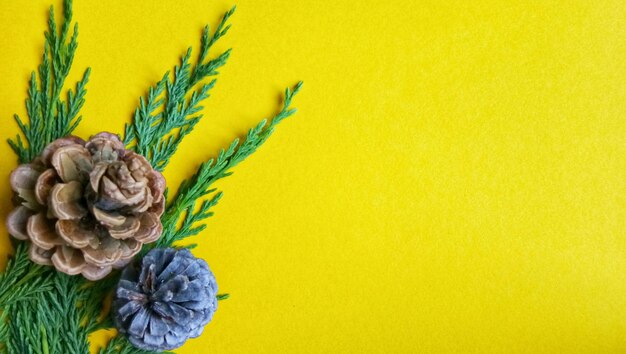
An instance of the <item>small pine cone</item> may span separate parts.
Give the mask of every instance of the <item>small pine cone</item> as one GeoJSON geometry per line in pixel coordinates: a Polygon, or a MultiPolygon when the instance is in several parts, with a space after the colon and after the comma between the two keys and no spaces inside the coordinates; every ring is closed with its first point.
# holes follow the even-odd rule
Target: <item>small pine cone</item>
{"type": "Polygon", "coordinates": [[[156,351],[171,350],[182,346],[188,338],[197,338],[202,332],[204,327],[212,318],[217,308],[217,284],[213,274],[204,260],[194,257],[188,249],[153,249],[144,257],[140,264],[131,264],[124,269],[116,291],[113,303],[114,317],[118,331],[126,334],[133,345],[141,349],[156,351]]]}
{"type": "Polygon", "coordinates": [[[40,156],[30,163],[21,165],[11,173],[11,185],[20,205],[7,217],[7,227],[10,234],[17,239],[31,241],[29,253],[32,262],[44,265],[52,265],[60,271],[70,275],[81,274],[87,279],[98,280],[110,273],[113,267],[120,268],[129,262],[141,249],[143,244],[157,241],[162,231],[160,217],[164,209],[164,197],[165,181],[160,172],[154,170],[146,159],[132,151],[126,150],[118,136],[110,133],[99,133],[87,141],[72,136],[55,140],[45,148],[40,156]]]}

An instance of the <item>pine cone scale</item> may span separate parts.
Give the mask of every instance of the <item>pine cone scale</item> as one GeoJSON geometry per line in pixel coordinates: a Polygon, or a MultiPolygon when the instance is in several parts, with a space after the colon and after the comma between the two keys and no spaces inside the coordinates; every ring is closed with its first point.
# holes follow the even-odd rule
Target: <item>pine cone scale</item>
{"type": "Polygon", "coordinates": [[[55,226],[56,232],[66,243],[75,248],[81,249],[90,245],[94,248],[99,242],[97,235],[91,230],[82,227],[79,221],[71,220],[58,220],[55,226]]]}
{"type": "Polygon", "coordinates": [[[142,243],[136,241],[132,239],[128,239],[126,240],[120,241],[120,246],[122,253],[121,259],[127,259],[132,256],[136,254],[140,251],[142,247],[142,243]]]}
{"type": "Polygon", "coordinates": [[[71,181],[68,183],[58,183],[51,188],[48,205],[49,209],[56,218],[60,220],[71,220],[80,219],[87,214],[87,209],[80,204],[83,198],[83,187],[81,183],[77,181],[71,181]]]}
{"type": "Polygon", "coordinates": [[[35,213],[32,210],[24,206],[19,206],[10,213],[7,218],[7,228],[9,233],[14,237],[19,240],[28,240],[29,238],[27,228],[28,219],[35,213]]]}
{"type": "Polygon", "coordinates": [[[62,238],[57,235],[54,228],[54,223],[49,220],[43,212],[34,215],[29,218],[27,224],[27,232],[32,242],[42,249],[49,250],[53,249],[56,247],[64,244],[62,238]]]}
{"type": "Polygon", "coordinates": [[[86,263],[81,273],[86,279],[94,281],[101,279],[107,275],[113,270],[112,266],[97,267],[86,263]]]}
{"type": "Polygon", "coordinates": [[[33,243],[29,246],[29,256],[32,261],[38,264],[43,265],[52,265],[51,258],[56,250],[47,250],[40,248],[33,243]]]}
{"type": "Polygon", "coordinates": [[[100,223],[108,228],[113,227],[122,226],[126,221],[126,217],[118,213],[112,213],[108,212],[96,207],[92,207],[92,213],[96,220],[100,222],[100,223]]]}
{"type": "Polygon", "coordinates": [[[33,164],[20,165],[19,167],[11,173],[10,182],[13,189],[17,196],[22,200],[22,204],[32,210],[37,210],[41,208],[35,196],[34,190],[40,171],[40,167],[33,164]]]}
{"type": "Polygon", "coordinates": [[[84,172],[89,172],[94,168],[88,150],[80,145],[73,144],[58,148],[53,154],[51,159],[51,163],[62,180],[67,183],[73,181],[79,181],[84,180],[85,177],[84,172]]]}
{"type": "Polygon", "coordinates": [[[83,145],[86,143],[83,139],[73,136],[68,136],[70,137],[61,138],[54,141],[47,146],[43,151],[40,157],[42,163],[47,166],[51,166],[51,159],[54,153],[60,148],[64,146],[72,145],[76,144],[79,145],[83,145]]]}
{"type": "Polygon", "coordinates": [[[58,177],[55,169],[48,169],[41,173],[38,177],[34,188],[35,194],[37,201],[40,205],[46,205],[51,191],[55,184],[55,182],[58,177]]]}
{"type": "Polygon", "coordinates": [[[109,233],[112,238],[124,240],[135,236],[137,232],[141,226],[141,222],[135,217],[128,217],[122,225],[109,228],[109,233]]]}
{"type": "Polygon", "coordinates": [[[85,261],[81,252],[73,248],[65,246],[61,246],[59,251],[58,249],[52,256],[51,260],[54,266],[58,269],[63,269],[65,274],[74,275],[80,274],[83,270],[85,266],[85,261]]]}

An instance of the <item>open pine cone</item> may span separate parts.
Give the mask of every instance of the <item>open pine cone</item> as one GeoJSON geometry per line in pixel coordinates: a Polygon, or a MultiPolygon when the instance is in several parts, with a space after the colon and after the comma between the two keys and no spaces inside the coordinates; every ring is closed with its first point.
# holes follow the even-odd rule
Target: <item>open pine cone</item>
{"type": "Polygon", "coordinates": [[[126,334],[130,342],[137,348],[153,351],[173,350],[183,345],[188,339],[200,336],[204,328],[211,320],[217,309],[217,292],[218,288],[215,277],[204,260],[197,258],[187,249],[176,250],[172,248],[162,249],[157,248],[150,251],[141,261],[129,264],[123,271],[114,296],[112,310],[117,329],[126,334]]]}
{"type": "Polygon", "coordinates": [[[124,267],[141,249],[143,244],[157,241],[162,231],[160,217],[164,209],[164,199],[165,180],[161,173],[155,171],[144,157],[126,149],[118,136],[110,133],[99,133],[87,141],[72,136],[52,141],[32,163],[20,165],[11,175],[11,185],[20,205],[8,215],[7,226],[10,234],[19,240],[31,240],[29,254],[32,261],[39,264],[52,265],[60,271],[70,275],[81,274],[89,280],[101,279],[115,268],[124,267]]]}

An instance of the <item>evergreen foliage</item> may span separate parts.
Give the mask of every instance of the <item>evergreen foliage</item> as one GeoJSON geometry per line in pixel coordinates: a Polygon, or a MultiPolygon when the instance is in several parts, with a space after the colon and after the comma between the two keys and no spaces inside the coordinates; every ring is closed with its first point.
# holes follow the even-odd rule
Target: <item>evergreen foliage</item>
{"type": "MultiPolygon", "coordinates": [[[[0,275],[0,353],[73,354],[89,354],[88,336],[95,331],[113,327],[109,315],[103,312],[104,305],[119,279],[119,271],[98,282],[90,282],[80,276],[69,276],[47,267],[32,263],[28,257],[28,242],[15,241],[15,252],[0,275]]],[[[172,77],[168,73],[142,98],[131,122],[125,126],[124,143],[146,157],[156,169],[163,170],[185,136],[189,134],[201,118],[201,102],[207,98],[216,81],[202,82],[208,78],[215,77],[230,55],[230,49],[209,60],[209,49],[231,28],[226,24],[234,12],[234,7],[226,13],[213,33],[206,26],[203,32],[197,62],[191,63],[191,49],[183,56],[172,77]]],[[[74,90],[69,89],[63,99],[62,91],[77,48],[78,25],[72,26],[72,0],[65,0],[62,22],[58,28],[51,8],[42,61],[37,73],[32,73],[26,104],[28,119],[24,121],[16,115],[15,119],[22,133],[8,141],[21,163],[28,163],[38,156],[46,145],[57,139],[71,134],[81,120],[79,111],[85,101],[86,87],[90,72],[88,68],[74,90]]],[[[297,111],[291,107],[292,99],[302,86],[301,81],[292,89],[286,90],[282,109],[271,119],[262,121],[248,132],[243,140],[236,139],[214,159],[201,164],[196,173],[181,184],[162,217],[163,235],[155,244],[145,246],[145,251],[155,247],[167,247],[205,230],[204,220],[212,215],[211,209],[223,195],[211,186],[215,181],[232,174],[231,169],[258,149],[273,132],[276,125],[297,111]]],[[[148,354],[153,353],[135,348],[122,336],[115,336],[98,354],[148,354]]],[[[226,300],[229,294],[219,294],[217,300],[226,300]]]]}

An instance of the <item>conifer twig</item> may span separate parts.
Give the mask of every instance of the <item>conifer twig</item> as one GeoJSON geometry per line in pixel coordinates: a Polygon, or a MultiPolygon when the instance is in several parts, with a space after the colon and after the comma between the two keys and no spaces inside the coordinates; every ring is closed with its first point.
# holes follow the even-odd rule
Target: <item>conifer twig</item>
{"type": "Polygon", "coordinates": [[[168,206],[162,218],[164,231],[162,236],[153,247],[164,247],[171,246],[178,241],[197,234],[207,226],[198,223],[214,214],[208,210],[218,202],[223,193],[211,187],[214,182],[224,177],[231,175],[230,169],[242,161],[258,149],[269,137],[280,122],[295,113],[297,109],[291,108],[292,99],[300,90],[303,82],[298,82],[293,89],[286,88],[282,110],[270,120],[264,119],[255,127],[249,130],[244,140],[235,139],[227,149],[222,149],[216,158],[201,164],[197,171],[190,179],[183,181],[172,201],[168,206]],[[197,210],[196,202],[212,194],[209,199],[205,199],[197,210]],[[183,217],[182,223],[179,227],[178,222],[183,217]]]}
{"type": "Polygon", "coordinates": [[[64,0],[64,15],[60,30],[58,30],[54,18],[54,9],[50,7],[49,20],[49,28],[45,35],[45,41],[42,62],[38,69],[38,73],[33,72],[31,76],[26,104],[28,123],[24,122],[16,113],[14,117],[23,135],[18,135],[13,139],[9,139],[8,143],[18,156],[19,163],[27,163],[40,154],[44,147],[54,140],[69,135],[77,126],[82,118],[78,114],[85,101],[86,87],[91,69],[87,68],[81,81],[77,83],[74,91],[68,89],[65,101],[61,96],[65,81],[69,73],[77,47],[78,25],[74,25],[72,33],[70,38],[70,30],[72,18],[72,0],[64,0]]]}
{"type": "Polygon", "coordinates": [[[141,98],[131,123],[125,126],[124,140],[125,144],[147,158],[155,169],[162,171],[166,166],[185,136],[189,134],[202,117],[199,113],[203,108],[200,103],[209,97],[209,93],[216,83],[216,78],[205,84],[200,84],[204,79],[218,75],[218,69],[225,65],[230,55],[230,48],[213,59],[207,60],[208,53],[212,46],[222,37],[226,35],[231,26],[226,24],[230,18],[234,14],[235,6],[223,15],[222,19],[212,35],[208,25],[204,28],[201,40],[200,52],[196,64],[190,64],[192,51],[190,47],[181,59],[181,64],[175,67],[173,78],[170,79],[169,71],[155,86],[150,88],[146,98],[141,98]]]}

